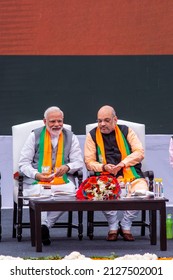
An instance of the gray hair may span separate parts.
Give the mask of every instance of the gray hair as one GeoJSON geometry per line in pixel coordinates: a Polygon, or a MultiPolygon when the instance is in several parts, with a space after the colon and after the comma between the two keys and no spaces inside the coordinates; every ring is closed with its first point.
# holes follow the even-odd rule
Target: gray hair
{"type": "Polygon", "coordinates": [[[47,119],[48,114],[52,112],[57,112],[62,114],[62,117],[64,117],[64,113],[63,112],[59,107],[53,106],[51,107],[50,107],[47,109],[46,110],[44,113],[44,118],[47,119]]]}
{"type": "Polygon", "coordinates": [[[114,118],[116,115],[116,113],[113,107],[112,110],[112,114],[114,118]]]}

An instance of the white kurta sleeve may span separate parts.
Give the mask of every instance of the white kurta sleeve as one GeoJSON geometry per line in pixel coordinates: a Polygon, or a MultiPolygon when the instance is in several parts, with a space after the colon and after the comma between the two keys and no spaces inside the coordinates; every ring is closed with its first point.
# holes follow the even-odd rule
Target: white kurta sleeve
{"type": "Polygon", "coordinates": [[[81,148],[79,142],[79,141],[76,135],[73,134],[72,139],[72,143],[69,156],[69,163],[67,165],[69,166],[70,170],[68,173],[72,174],[77,171],[82,169],[83,167],[83,160],[81,148]]]}
{"type": "Polygon", "coordinates": [[[37,172],[38,174],[38,170],[33,168],[32,166],[32,162],[34,157],[35,151],[35,134],[32,132],[29,136],[24,145],[21,151],[21,153],[19,161],[19,168],[20,172],[21,172],[26,176],[30,178],[35,179],[35,176],[37,172]]]}

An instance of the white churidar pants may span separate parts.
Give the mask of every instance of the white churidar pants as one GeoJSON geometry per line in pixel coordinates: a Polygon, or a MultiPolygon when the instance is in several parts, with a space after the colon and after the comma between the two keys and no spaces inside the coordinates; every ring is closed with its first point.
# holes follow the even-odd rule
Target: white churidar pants
{"type": "MultiPolygon", "coordinates": [[[[76,190],[76,188],[75,184],[71,181],[69,179],[69,183],[60,185],[53,185],[52,184],[51,189],[44,189],[38,184],[32,185],[28,185],[24,184],[23,195],[26,196],[30,196],[40,194],[41,191],[41,195],[52,195],[50,194],[56,191],[62,191],[70,193],[75,194],[76,190]]],[[[52,211],[48,212],[42,212],[41,215],[41,224],[43,224],[50,228],[53,226],[62,215],[65,212],[61,211],[52,211]]]]}
{"type": "MultiPolygon", "coordinates": [[[[123,217],[121,221],[121,226],[123,230],[130,230],[133,219],[134,221],[138,215],[139,211],[137,210],[132,210],[130,211],[123,211],[123,217]]],[[[109,231],[112,230],[118,230],[119,225],[118,214],[117,216],[117,211],[103,211],[103,213],[105,216],[108,222],[109,227],[109,231]]],[[[129,191],[131,192],[138,190],[148,190],[148,186],[146,180],[142,178],[134,180],[131,184],[132,186],[132,190],[129,191]]]]}
{"type": "MultiPolygon", "coordinates": [[[[132,211],[123,211],[123,219],[121,221],[121,225],[123,230],[130,230],[132,222],[138,215],[139,211],[138,210],[134,210],[132,211]]],[[[117,211],[103,211],[103,213],[105,216],[108,222],[109,227],[109,231],[112,230],[118,230],[119,224],[118,214],[117,211]]]]}
{"type": "MultiPolygon", "coordinates": [[[[53,226],[63,214],[65,212],[61,211],[55,211],[51,212],[51,211],[49,212],[42,212],[42,216],[41,221],[42,219],[42,224],[46,225],[49,228],[53,227],[53,226]]],[[[61,185],[55,185],[51,186],[51,192],[60,191],[68,192],[73,194],[74,193],[76,192],[76,187],[72,181],[69,182],[69,183],[61,185]]]]}

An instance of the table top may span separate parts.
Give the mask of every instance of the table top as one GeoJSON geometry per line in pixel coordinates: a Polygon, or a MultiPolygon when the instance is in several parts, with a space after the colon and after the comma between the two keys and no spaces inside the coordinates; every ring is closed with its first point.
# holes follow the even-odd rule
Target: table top
{"type": "Polygon", "coordinates": [[[82,200],[72,196],[63,195],[61,196],[45,198],[33,198],[29,199],[29,204],[31,208],[39,208],[43,211],[44,208],[44,211],[58,210],[67,211],[67,210],[72,211],[94,211],[99,210],[97,211],[106,210],[137,210],[135,209],[142,210],[148,210],[146,209],[156,210],[160,208],[165,205],[168,200],[168,199],[164,198],[158,199],[150,198],[146,198],[140,199],[132,198],[104,200],[92,200],[84,199],[82,200]]]}

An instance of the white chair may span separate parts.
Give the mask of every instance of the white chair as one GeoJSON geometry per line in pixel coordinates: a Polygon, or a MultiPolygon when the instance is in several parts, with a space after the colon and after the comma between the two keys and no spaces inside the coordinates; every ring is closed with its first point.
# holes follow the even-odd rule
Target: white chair
{"type": "MultiPolygon", "coordinates": [[[[17,233],[17,237],[18,241],[21,241],[22,237],[22,229],[25,228],[29,228],[31,223],[27,222],[23,222],[23,197],[22,199],[23,193],[23,176],[20,175],[19,170],[18,164],[21,150],[27,138],[31,132],[33,130],[40,127],[44,126],[43,120],[36,120],[12,126],[12,132],[13,154],[13,171],[14,177],[13,184],[14,182],[13,203],[13,231],[12,235],[14,239],[16,236],[16,231],[17,233]]],[[[78,228],[78,226],[72,224],[72,213],[73,212],[69,211],[68,216],[68,222],[66,223],[56,223],[55,226],[56,227],[64,228],[62,227],[68,228],[67,235],[69,238],[71,236],[72,228],[78,228]]],[[[82,171],[79,175],[78,171],[77,173],[73,175],[78,178],[78,183],[80,184],[82,180],[82,171]]],[[[71,125],[65,124],[64,123],[64,128],[71,130],[71,125]]],[[[81,235],[79,238],[81,239],[81,235]]]]}
{"type": "MultiPolygon", "coordinates": [[[[144,124],[132,122],[124,120],[118,119],[118,120],[117,124],[124,125],[125,125],[131,128],[136,134],[140,140],[144,148],[144,152],[145,150],[145,126],[144,124]]],[[[97,126],[97,123],[93,123],[91,124],[87,124],[86,127],[86,134],[95,127],[97,126]]],[[[142,169],[145,170],[146,163],[145,162],[145,158],[142,162],[142,169]]]]}
{"type": "MultiPolygon", "coordinates": [[[[137,123],[119,119],[117,123],[117,124],[121,125],[125,125],[129,127],[135,132],[142,144],[145,152],[145,125],[140,123],[137,123]]],[[[87,216],[88,221],[87,222],[88,226],[87,231],[90,238],[91,240],[93,237],[93,230],[94,226],[98,227],[99,226],[106,226],[108,225],[106,221],[94,221],[94,212],[92,211],[88,211],[88,218],[87,216]]],[[[141,235],[144,236],[145,234],[145,229],[146,227],[150,228],[150,221],[148,224],[146,221],[146,211],[142,209],[141,220],[139,221],[133,221],[132,226],[141,226],[141,235]]],[[[153,183],[154,175],[153,171],[146,171],[146,164],[145,157],[142,162],[142,170],[144,175],[148,181],[149,189],[151,192],[153,189],[153,183]]],[[[87,124],[86,127],[86,134],[91,130],[98,125],[97,123],[93,123],[91,124],[87,124]]],[[[90,176],[94,173],[89,172],[90,176]]]]}

